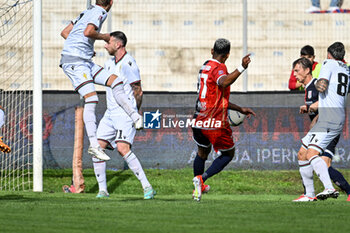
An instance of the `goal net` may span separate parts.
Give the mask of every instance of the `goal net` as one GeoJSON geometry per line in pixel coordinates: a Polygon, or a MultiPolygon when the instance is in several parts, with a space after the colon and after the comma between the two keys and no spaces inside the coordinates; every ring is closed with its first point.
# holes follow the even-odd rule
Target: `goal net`
{"type": "Polygon", "coordinates": [[[33,22],[33,0],[0,0],[0,67],[1,73],[0,80],[0,105],[4,108],[5,116],[5,123],[0,130],[0,136],[3,136],[3,141],[11,147],[12,151],[7,154],[0,152],[0,169],[1,175],[0,190],[14,191],[21,190],[32,190],[33,185],[32,182],[33,140],[33,119],[32,115],[33,111],[33,85],[32,81],[33,77],[33,22]]]}

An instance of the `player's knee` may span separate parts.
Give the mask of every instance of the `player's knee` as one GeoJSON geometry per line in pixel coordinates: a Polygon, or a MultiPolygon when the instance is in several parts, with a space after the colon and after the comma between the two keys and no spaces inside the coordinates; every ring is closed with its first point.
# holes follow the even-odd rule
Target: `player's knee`
{"type": "Polygon", "coordinates": [[[306,151],[307,153],[306,148],[305,150],[302,146],[298,152],[297,156],[298,160],[305,161],[303,160],[307,160],[306,155],[306,151]]]}
{"type": "Polygon", "coordinates": [[[198,146],[198,153],[197,151],[198,156],[204,160],[207,160],[208,156],[211,151],[211,147],[206,148],[204,147],[198,146]]]}
{"type": "Polygon", "coordinates": [[[309,160],[313,157],[317,155],[320,155],[320,152],[314,149],[310,148],[309,147],[306,153],[306,159],[309,160]]]}
{"type": "Polygon", "coordinates": [[[123,156],[124,156],[130,152],[130,145],[127,143],[122,142],[118,142],[117,145],[117,149],[120,155],[123,156]]]}
{"type": "Polygon", "coordinates": [[[207,160],[208,156],[208,154],[198,153],[197,154],[201,159],[206,160],[207,160]]]}

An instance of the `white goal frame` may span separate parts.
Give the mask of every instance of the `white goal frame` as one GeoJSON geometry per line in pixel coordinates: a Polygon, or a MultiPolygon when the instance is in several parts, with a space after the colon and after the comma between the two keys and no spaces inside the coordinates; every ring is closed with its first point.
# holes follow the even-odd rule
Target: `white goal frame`
{"type": "Polygon", "coordinates": [[[42,0],[34,0],[33,3],[33,192],[43,192],[43,156],[42,123],[43,119],[42,114],[42,0]]]}

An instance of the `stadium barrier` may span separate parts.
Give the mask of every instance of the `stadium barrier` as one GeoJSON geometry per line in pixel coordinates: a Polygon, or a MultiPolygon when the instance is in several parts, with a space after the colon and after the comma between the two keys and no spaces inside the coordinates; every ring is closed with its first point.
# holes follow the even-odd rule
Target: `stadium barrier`
{"type": "MultiPolygon", "coordinates": [[[[252,169],[297,169],[297,152],[300,147],[300,140],[306,133],[310,123],[308,116],[298,114],[299,106],[303,104],[304,93],[278,92],[266,92],[264,93],[231,93],[231,102],[236,103],[241,106],[249,106],[257,113],[257,117],[247,120],[242,125],[233,128],[233,134],[236,144],[236,156],[227,168],[252,169]]],[[[192,140],[192,132],[188,124],[193,113],[196,97],[196,93],[145,93],[142,110],[145,118],[145,129],[137,133],[133,148],[145,168],[172,169],[191,167],[195,154],[196,146],[192,140]],[[162,115],[153,122],[150,122],[150,115],[158,111],[162,115]]],[[[74,131],[75,107],[79,105],[80,101],[77,94],[69,91],[63,92],[45,91],[43,98],[43,111],[44,115],[43,130],[43,160],[45,168],[71,168],[74,148],[74,131]]],[[[335,167],[350,168],[350,150],[349,119],[346,119],[346,125],[336,151],[340,160],[335,162],[335,167]]],[[[115,151],[107,153],[113,158],[108,163],[108,168],[115,169],[122,169],[124,165],[120,156],[115,151]]],[[[91,156],[87,154],[88,141],[86,135],[84,139],[83,168],[92,168],[91,156]]],[[[100,100],[97,109],[97,117],[99,121],[102,117],[106,107],[105,95],[102,91],[99,95],[100,100]]],[[[31,136],[24,130],[21,136],[31,141],[31,136]]],[[[207,161],[212,161],[217,155],[212,152],[207,161]]]]}

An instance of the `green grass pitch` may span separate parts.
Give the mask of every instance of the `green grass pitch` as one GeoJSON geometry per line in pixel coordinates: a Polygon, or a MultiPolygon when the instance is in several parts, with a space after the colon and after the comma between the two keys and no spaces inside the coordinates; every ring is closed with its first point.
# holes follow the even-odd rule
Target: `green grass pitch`
{"type": "MultiPolygon", "coordinates": [[[[136,232],[147,232],[154,233],[159,232],[182,233],[209,232],[311,232],[350,232],[350,202],[346,202],[346,196],[343,192],[338,199],[331,199],[309,203],[294,203],[290,201],[301,194],[302,189],[299,176],[297,171],[240,171],[226,170],[206,182],[212,186],[210,193],[203,195],[202,201],[198,203],[191,199],[192,187],[191,179],[192,173],[189,168],[179,170],[146,170],[149,179],[158,193],[154,200],[143,200],[143,194],[140,184],[130,171],[108,171],[108,186],[111,197],[103,200],[95,198],[98,189],[92,170],[84,170],[87,188],[85,194],[64,194],[61,190],[62,185],[70,183],[71,175],[71,170],[49,170],[44,173],[44,193],[22,192],[0,192],[0,232],[136,232]]],[[[323,190],[320,182],[315,179],[317,192],[323,190]]],[[[350,177],[350,170],[341,170],[346,178],[350,177]]]]}

